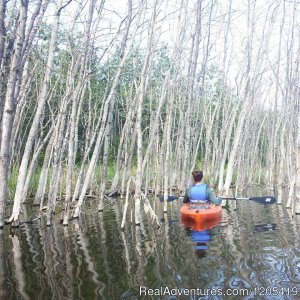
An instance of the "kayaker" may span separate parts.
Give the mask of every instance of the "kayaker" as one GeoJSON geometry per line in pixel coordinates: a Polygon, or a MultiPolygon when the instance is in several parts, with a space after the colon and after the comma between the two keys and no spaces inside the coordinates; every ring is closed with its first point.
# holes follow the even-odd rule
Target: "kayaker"
{"type": "Polygon", "coordinates": [[[221,204],[222,199],[216,197],[214,193],[209,187],[208,185],[202,182],[203,178],[203,171],[193,171],[192,174],[194,182],[187,190],[183,200],[183,203],[196,203],[211,202],[212,204],[219,205],[221,204]]]}

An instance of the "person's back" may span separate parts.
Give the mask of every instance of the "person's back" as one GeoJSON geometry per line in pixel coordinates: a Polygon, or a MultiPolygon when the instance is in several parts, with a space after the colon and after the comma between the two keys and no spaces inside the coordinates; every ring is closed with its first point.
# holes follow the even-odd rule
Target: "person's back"
{"type": "Polygon", "coordinates": [[[221,203],[221,199],[217,198],[214,194],[210,189],[207,184],[203,183],[202,182],[203,176],[203,172],[201,171],[193,171],[192,173],[194,181],[194,184],[189,187],[184,197],[183,202],[184,203],[210,202],[216,205],[218,205],[221,203]]]}
{"type": "Polygon", "coordinates": [[[201,201],[201,202],[208,201],[209,199],[207,192],[208,185],[203,183],[199,183],[201,184],[196,184],[192,185],[189,189],[189,195],[190,201],[191,203],[201,201]]]}

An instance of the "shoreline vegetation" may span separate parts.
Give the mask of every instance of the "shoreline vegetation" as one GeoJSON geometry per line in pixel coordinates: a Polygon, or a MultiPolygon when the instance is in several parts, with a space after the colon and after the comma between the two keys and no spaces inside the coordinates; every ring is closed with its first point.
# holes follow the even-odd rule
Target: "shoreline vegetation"
{"type": "Polygon", "coordinates": [[[15,6],[4,0],[0,1],[0,229],[6,224],[20,226],[21,205],[32,195],[34,204],[46,210],[47,225],[51,226],[59,197],[63,202],[63,225],[67,227],[69,220],[80,217],[81,208],[88,194],[97,196],[99,211],[103,210],[103,200],[107,193],[121,193],[125,199],[123,218],[125,222],[130,192],[134,191],[134,223],[140,224],[142,206],[146,206],[152,218],[156,218],[147,196],[149,189],[155,195],[164,194],[164,212],[168,212],[167,199],[172,187],[184,192],[193,169],[204,170],[206,182],[213,186],[218,195],[229,196],[233,185],[236,193],[242,191],[249,184],[263,184],[278,192],[278,204],[282,203],[284,187],[288,190],[285,206],[300,215],[300,170],[299,57],[300,41],[298,31],[300,4],[296,2],[268,1],[261,3],[251,0],[244,4],[211,0],[205,1],[174,1],[173,6],[164,0],[139,1],[128,0],[126,8],[116,7],[109,1],[59,1],[55,3],[45,0],[33,2],[22,0],[15,6]]]}
{"type": "MultiPolygon", "coordinates": [[[[38,186],[41,173],[41,169],[37,168],[29,183],[27,197],[23,203],[28,205],[39,206],[41,203],[34,203],[34,200],[37,194],[38,186]]],[[[90,197],[99,198],[99,190],[98,183],[101,178],[101,170],[102,166],[97,166],[93,181],[90,185],[86,193],[86,197],[90,197]]],[[[18,170],[14,168],[9,179],[8,186],[8,191],[7,202],[9,205],[13,198],[16,190],[18,170]]],[[[106,190],[104,194],[108,197],[119,197],[124,198],[126,195],[126,191],[121,191],[121,187],[117,186],[115,190],[106,190]]],[[[163,190],[155,190],[154,185],[150,182],[147,191],[143,185],[141,190],[145,195],[150,194],[158,196],[163,194],[163,190]]],[[[275,186],[267,186],[265,181],[263,180],[259,182],[248,182],[242,189],[253,186],[265,186],[268,191],[275,192],[275,186]]],[[[107,185],[110,186],[112,185],[115,173],[115,166],[111,165],[107,167],[107,185]]],[[[185,193],[185,188],[181,189],[176,185],[168,187],[168,193],[182,195],[185,193]]],[[[58,190],[59,199],[65,199],[66,182],[61,180],[58,190]]],[[[233,179],[230,188],[233,193],[241,193],[242,191],[236,185],[237,174],[233,174],[233,179]]],[[[52,170],[49,168],[49,175],[46,181],[47,183],[45,187],[45,198],[47,197],[46,194],[50,189],[49,185],[51,177],[52,170]]],[[[77,170],[72,181],[72,185],[75,186],[79,173],[77,170]]],[[[134,196],[135,190],[132,184],[129,195],[134,196]]],[[[130,171],[130,176],[135,176],[136,168],[135,168],[130,171]]],[[[217,189],[217,185],[209,185],[215,192],[217,189]]],[[[204,181],[209,183],[209,178],[205,176],[204,181]]],[[[75,168],[79,171],[79,165],[75,168]]],[[[286,187],[288,185],[283,185],[282,188],[286,187]]]]}

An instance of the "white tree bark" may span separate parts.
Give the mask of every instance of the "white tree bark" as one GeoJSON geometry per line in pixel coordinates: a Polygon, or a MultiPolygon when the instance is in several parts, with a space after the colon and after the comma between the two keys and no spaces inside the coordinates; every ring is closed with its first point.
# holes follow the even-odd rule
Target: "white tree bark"
{"type": "Polygon", "coordinates": [[[17,95],[15,94],[16,86],[17,82],[19,78],[20,67],[22,62],[22,52],[27,18],[28,8],[28,0],[23,0],[21,2],[16,41],[14,52],[12,59],[9,78],[7,86],[4,109],[1,126],[2,132],[1,138],[0,161],[0,229],[4,224],[4,220],[6,204],[6,198],[8,178],[10,157],[10,152],[9,154],[12,129],[13,122],[17,95]]]}
{"type": "Polygon", "coordinates": [[[53,146],[54,139],[54,135],[53,133],[51,137],[46,149],[45,154],[45,155],[41,171],[37,190],[33,204],[34,205],[39,205],[41,210],[43,206],[45,191],[46,193],[46,187],[48,172],[50,164],[53,146]]]}
{"type": "Polygon", "coordinates": [[[37,133],[40,121],[43,116],[44,108],[47,99],[47,95],[49,88],[50,79],[52,71],[57,38],[59,24],[59,20],[62,7],[62,0],[61,0],[57,8],[54,19],[52,27],[51,37],[46,70],[44,78],[43,84],[40,95],[38,97],[38,104],[26,143],[24,152],[19,170],[18,178],[14,202],[13,210],[9,220],[9,222],[14,222],[18,223],[21,202],[25,200],[21,198],[24,196],[24,186],[26,178],[28,163],[31,155],[33,143],[37,133]]]}
{"type": "Polygon", "coordinates": [[[202,33],[202,1],[197,1],[195,5],[195,17],[196,21],[195,28],[193,33],[192,42],[192,46],[189,60],[188,79],[187,77],[188,83],[187,108],[185,112],[184,120],[185,132],[184,154],[183,158],[182,175],[182,181],[179,188],[183,189],[186,187],[187,180],[190,176],[189,172],[190,168],[189,160],[190,162],[190,153],[191,131],[191,126],[192,121],[191,119],[193,106],[192,103],[194,97],[194,93],[196,74],[199,52],[200,44],[202,33]]]}
{"type": "MultiPolygon", "coordinates": [[[[103,109],[103,113],[101,117],[101,124],[100,128],[96,142],[91,160],[88,167],[78,202],[76,205],[73,215],[74,218],[78,218],[80,211],[81,206],[82,206],[89,183],[99,157],[100,148],[103,137],[105,131],[107,119],[109,112],[109,108],[114,106],[116,95],[117,86],[118,86],[122,70],[128,54],[126,50],[126,46],[130,27],[131,23],[131,14],[129,14],[127,20],[126,30],[123,36],[121,49],[120,60],[119,64],[117,68],[116,72],[109,95],[105,101],[103,109]]],[[[132,10],[132,4],[131,0],[128,0],[128,11],[131,12],[132,10]]]]}
{"type": "Polygon", "coordinates": [[[103,156],[102,169],[100,182],[99,195],[98,211],[103,211],[104,205],[104,201],[105,191],[107,179],[107,172],[108,164],[109,152],[110,134],[112,119],[112,108],[110,108],[110,111],[106,128],[105,139],[104,143],[103,156]]]}
{"type": "MultiPolygon", "coordinates": [[[[295,204],[295,212],[296,214],[300,214],[300,113],[299,102],[296,101],[297,107],[297,135],[295,152],[296,160],[295,184],[296,195],[295,204]]],[[[297,53],[297,60],[296,67],[297,71],[296,74],[297,82],[299,82],[299,78],[300,78],[299,74],[300,60],[300,44],[297,53]]],[[[298,96],[300,91],[299,85],[296,85],[294,89],[295,93],[293,94],[298,96]]],[[[291,190],[293,187],[293,185],[291,185],[291,190]]]]}
{"type": "MultiPolygon", "coordinates": [[[[5,41],[6,36],[5,19],[6,7],[7,1],[5,0],[0,0],[0,67],[2,64],[2,60],[4,55],[5,41]]],[[[1,91],[3,90],[1,89],[0,89],[1,91]]]]}
{"type": "Polygon", "coordinates": [[[165,150],[164,165],[164,206],[163,210],[165,214],[167,211],[167,200],[170,188],[170,181],[169,179],[171,172],[169,165],[170,165],[170,160],[169,160],[171,149],[171,125],[173,109],[174,97],[176,97],[172,94],[169,96],[167,110],[169,112],[167,116],[166,123],[166,142],[165,146],[166,146],[165,150]]]}
{"type": "Polygon", "coordinates": [[[70,206],[72,198],[72,188],[73,174],[75,165],[76,145],[76,136],[77,126],[76,128],[78,117],[77,119],[78,111],[78,100],[83,88],[85,81],[85,74],[87,67],[87,57],[89,49],[89,44],[91,32],[91,26],[93,17],[93,13],[95,5],[95,0],[89,0],[89,14],[86,26],[86,31],[84,37],[82,52],[81,64],[79,73],[79,77],[76,89],[72,98],[72,104],[70,122],[71,122],[70,129],[70,133],[68,145],[68,159],[66,179],[66,186],[65,207],[65,211],[63,221],[64,226],[68,225],[69,213],[70,206]]]}
{"type": "Polygon", "coordinates": [[[295,212],[296,214],[300,214],[300,115],[298,111],[298,129],[297,138],[296,157],[296,193],[295,208],[295,212]]]}
{"type": "Polygon", "coordinates": [[[224,185],[224,175],[226,159],[227,159],[230,146],[230,142],[232,135],[233,128],[236,116],[238,110],[237,107],[234,111],[233,115],[230,116],[230,121],[227,128],[226,132],[226,136],[224,142],[223,148],[223,152],[219,169],[218,191],[221,192],[224,185]]]}
{"type": "Polygon", "coordinates": [[[224,185],[222,189],[224,196],[228,196],[230,191],[230,186],[232,182],[233,174],[237,157],[238,150],[242,139],[245,121],[251,108],[251,94],[254,83],[250,74],[250,72],[254,66],[252,66],[253,46],[253,37],[256,23],[255,22],[255,2],[252,4],[250,0],[248,0],[247,23],[248,31],[247,42],[245,52],[245,71],[241,79],[240,85],[241,87],[242,93],[241,95],[243,103],[238,122],[237,127],[235,131],[234,138],[228,160],[227,171],[224,185]],[[253,6],[251,8],[251,3],[253,6]]]}
{"type": "Polygon", "coordinates": [[[156,12],[157,0],[154,0],[148,39],[148,44],[147,51],[142,70],[140,77],[140,83],[136,93],[137,101],[136,129],[137,135],[137,167],[135,183],[135,224],[140,226],[141,220],[141,211],[140,207],[141,203],[141,193],[143,174],[143,142],[142,121],[142,117],[143,103],[145,92],[147,71],[148,71],[152,53],[153,49],[154,37],[154,29],[156,16],[156,12]]]}
{"type": "Polygon", "coordinates": [[[35,171],[38,163],[38,159],[41,152],[45,145],[48,141],[52,134],[52,129],[50,129],[47,134],[43,139],[43,140],[38,142],[37,147],[34,152],[28,170],[24,186],[23,192],[23,196],[22,198],[24,202],[20,202],[23,203],[24,203],[27,195],[28,193],[30,182],[35,171]]]}
{"type": "MultiPolygon", "coordinates": [[[[0,123],[1,125],[3,110],[4,103],[3,94],[3,89],[5,78],[5,73],[3,69],[3,60],[5,52],[6,33],[5,22],[5,18],[7,1],[5,0],[0,0],[0,123]]],[[[0,137],[2,134],[2,126],[0,126],[0,137]]],[[[1,140],[0,142],[0,148],[1,146],[1,140]]]]}

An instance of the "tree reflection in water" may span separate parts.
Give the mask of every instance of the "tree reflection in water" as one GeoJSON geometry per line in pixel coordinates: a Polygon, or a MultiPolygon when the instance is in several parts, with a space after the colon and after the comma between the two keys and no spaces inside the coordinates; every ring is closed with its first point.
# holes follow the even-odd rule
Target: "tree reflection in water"
{"type": "MultiPolygon", "coordinates": [[[[235,208],[223,209],[221,223],[218,219],[199,224],[193,224],[180,221],[180,204],[174,203],[166,216],[157,205],[157,214],[162,219],[160,228],[144,214],[140,226],[136,227],[129,214],[124,230],[120,230],[122,215],[122,202],[110,200],[102,213],[96,212],[97,202],[88,200],[84,213],[79,220],[73,220],[67,228],[60,225],[58,215],[52,227],[47,227],[45,215],[35,224],[24,224],[14,231],[14,236],[8,225],[0,233],[0,299],[139,299],[139,286],[145,286],[152,289],[163,287],[193,288],[197,287],[208,288],[242,288],[272,286],[286,287],[292,285],[300,289],[299,219],[293,218],[284,208],[276,206],[262,206],[255,203],[239,202],[235,208]]],[[[300,299],[295,296],[290,295],[290,299],[300,299]]]]}

